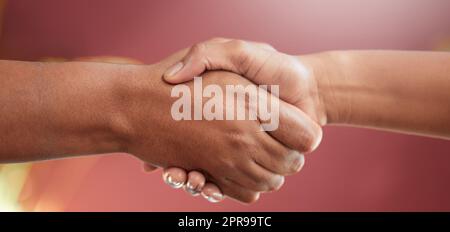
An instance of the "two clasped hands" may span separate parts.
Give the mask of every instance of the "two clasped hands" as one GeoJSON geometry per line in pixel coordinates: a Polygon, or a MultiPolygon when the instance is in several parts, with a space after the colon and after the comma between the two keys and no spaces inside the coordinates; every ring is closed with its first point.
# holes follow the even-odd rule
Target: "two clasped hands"
{"type": "MultiPolygon", "coordinates": [[[[192,195],[202,194],[208,201],[219,202],[227,196],[242,202],[250,203],[256,201],[261,194],[279,189],[283,184],[285,176],[300,172],[309,153],[318,147],[322,137],[322,126],[331,125],[358,126],[449,139],[450,132],[450,52],[368,50],[364,51],[332,51],[296,56],[281,53],[267,44],[233,39],[215,38],[179,52],[154,65],[132,65],[84,62],[43,63],[0,60],[0,163],[23,162],[88,155],[116,153],[128,153],[144,161],[147,172],[162,166],[164,180],[171,186],[184,189],[192,195]],[[175,99],[171,95],[171,90],[180,83],[192,89],[194,76],[202,76],[203,85],[213,84],[223,88],[227,85],[279,85],[279,95],[268,93],[268,97],[279,102],[279,124],[276,130],[262,131],[260,120],[174,120],[170,113],[175,99]]],[[[237,102],[247,100],[236,98],[237,102]]]]}
{"type": "MultiPolygon", "coordinates": [[[[215,147],[208,151],[200,147],[208,158],[202,158],[214,169],[204,166],[199,169],[187,170],[175,167],[165,169],[163,177],[167,184],[175,188],[183,187],[189,193],[193,195],[201,194],[211,202],[217,202],[224,199],[224,194],[243,202],[255,202],[259,197],[260,193],[278,190],[284,182],[284,176],[291,175],[300,171],[305,161],[304,155],[314,150],[320,143],[322,136],[321,126],[325,124],[327,118],[323,102],[318,93],[318,81],[314,77],[312,67],[313,60],[291,56],[278,52],[268,44],[220,38],[216,38],[193,46],[182,58],[165,71],[163,77],[166,82],[172,84],[182,83],[193,80],[195,76],[203,75],[206,80],[227,84],[231,83],[245,85],[279,85],[280,111],[279,127],[275,130],[266,132],[258,130],[258,121],[232,121],[227,123],[230,128],[224,128],[218,132],[226,136],[219,142],[211,144],[215,147]],[[224,70],[229,72],[207,72],[215,70],[224,70]]],[[[189,142],[204,144],[201,138],[195,136],[187,138],[189,142]]],[[[206,140],[215,135],[205,130],[206,140]]],[[[153,170],[151,164],[146,164],[146,170],[153,170]]]]}
{"type": "MultiPolygon", "coordinates": [[[[449,138],[449,125],[439,128],[446,119],[450,119],[450,102],[449,93],[443,95],[440,112],[445,113],[441,121],[434,119],[432,112],[418,113],[413,105],[412,109],[395,104],[415,96],[424,99],[422,104],[430,98],[427,93],[413,93],[414,88],[434,88],[437,83],[445,84],[441,91],[430,99],[440,101],[436,98],[446,90],[450,93],[450,57],[448,53],[424,53],[386,51],[332,52],[301,56],[293,56],[281,53],[268,44],[246,41],[221,38],[216,38],[198,44],[176,56],[176,63],[168,62],[171,66],[164,71],[163,78],[167,83],[176,84],[192,81],[194,77],[202,75],[210,81],[227,82],[237,82],[238,84],[279,85],[281,90],[278,96],[280,101],[280,127],[274,131],[259,133],[255,122],[234,122],[239,130],[224,129],[219,132],[231,137],[224,138],[212,148],[201,150],[208,158],[198,155],[206,162],[205,166],[185,166],[164,168],[163,178],[167,184],[175,188],[183,188],[190,194],[194,196],[201,194],[209,201],[216,202],[223,200],[225,195],[246,203],[256,202],[261,193],[275,191],[282,186],[285,176],[299,172],[305,163],[305,155],[316,149],[322,138],[322,126],[329,124],[350,124],[395,130],[449,138]],[[409,76],[414,70],[401,70],[415,64],[423,65],[421,73],[409,76]],[[417,81],[432,79],[427,87],[417,81]],[[378,96],[370,96],[370,90],[377,90],[378,96]],[[411,84],[411,92],[401,86],[411,84]],[[440,68],[445,72],[436,75],[440,68]],[[229,72],[210,72],[215,70],[221,70],[229,72]],[[405,93],[386,92],[388,91],[400,91],[405,93]],[[376,111],[387,111],[378,115],[376,111]],[[420,58],[421,54],[429,58],[420,58]],[[224,146],[222,142],[232,146],[224,146]],[[413,121],[417,116],[418,122],[413,121]]],[[[203,137],[191,136],[188,140],[197,145],[204,144],[203,137]]],[[[143,166],[148,172],[157,168],[148,163],[143,166]]],[[[215,136],[206,132],[210,136],[215,136]]]]}

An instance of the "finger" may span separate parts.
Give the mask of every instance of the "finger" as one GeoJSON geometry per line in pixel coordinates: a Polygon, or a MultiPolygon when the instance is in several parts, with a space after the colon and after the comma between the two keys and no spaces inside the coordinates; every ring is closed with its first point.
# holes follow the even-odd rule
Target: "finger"
{"type": "Polygon", "coordinates": [[[224,200],[224,196],[218,186],[212,183],[206,183],[201,192],[201,195],[210,202],[215,203],[219,202],[223,200],[224,200]]]}
{"type": "MultiPolygon", "coordinates": [[[[259,192],[264,191],[268,191],[270,185],[276,185],[277,176],[275,174],[267,172],[267,170],[263,167],[255,165],[254,160],[250,157],[254,154],[242,154],[244,157],[245,155],[248,160],[239,164],[230,169],[230,168],[222,167],[224,169],[218,168],[218,172],[222,174],[217,176],[223,176],[223,173],[227,173],[225,177],[219,179],[213,178],[214,179],[208,178],[208,179],[222,187],[224,181],[226,183],[231,182],[244,188],[250,191],[259,192]]],[[[266,152],[261,150],[256,152],[266,152]]],[[[223,193],[228,194],[228,191],[223,193]]]]}
{"type": "Polygon", "coordinates": [[[206,180],[204,175],[201,173],[197,171],[192,171],[188,173],[188,176],[187,181],[185,186],[185,190],[189,193],[194,196],[197,196],[202,190],[205,185],[206,180]]]}
{"type": "Polygon", "coordinates": [[[283,101],[281,101],[280,106],[279,125],[277,130],[269,132],[273,137],[290,148],[298,151],[304,154],[309,153],[315,150],[321,142],[323,134],[322,129],[319,124],[318,124],[308,116],[308,115],[298,108],[283,101]]]}
{"type": "Polygon", "coordinates": [[[209,180],[219,186],[223,193],[224,194],[240,201],[247,203],[252,203],[258,199],[259,195],[255,195],[255,193],[264,192],[277,189],[284,183],[284,177],[270,172],[258,165],[251,159],[250,155],[242,154],[249,158],[248,162],[244,162],[236,166],[231,170],[226,168],[222,169],[218,168],[218,173],[227,173],[226,176],[222,175],[214,175],[216,176],[220,176],[220,178],[213,178],[208,176],[209,180]]]}
{"type": "Polygon", "coordinates": [[[259,88],[258,95],[258,100],[263,103],[258,105],[259,108],[264,107],[264,103],[272,111],[258,110],[258,118],[260,121],[262,128],[266,131],[273,137],[288,148],[298,151],[301,153],[308,153],[317,148],[322,138],[322,130],[320,126],[306,114],[296,107],[280,99],[272,94],[273,93],[278,94],[272,88],[272,93],[268,93],[265,89],[259,88]]]}
{"type": "Polygon", "coordinates": [[[196,76],[200,76],[203,72],[207,70],[211,70],[216,67],[237,73],[238,70],[236,70],[234,65],[230,64],[230,60],[229,53],[226,49],[226,43],[219,43],[203,42],[194,45],[190,49],[186,56],[182,60],[171,67],[164,73],[164,79],[168,82],[173,84],[185,82],[191,80],[196,76]]]}
{"type": "MultiPolygon", "coordinates": [[[[303,167],[305,163],[304,155],[297,151],[288,149],[272,138],[263,145],[267,153],[254,156],[254,161],[255,163],[273,174],[276,174],[281,176],[285,176],[294,174],[300,171],[303,167]]],[[[278,186],[272,183],[268,189],[270,191],[277,190],[281,186],[278,186]]]]}
{"type": "Polygon", "coordinates": [[[187,175],[185,170],[180,168],[173,167],[169,167],[171,168],[164,169],[163,174],[163,180],[170,186],[174,188],[179,188],[183,187],[187,179],[187,175]]]}
{"type": "MultiPolygon", "coordinates": [[[[305,142],[302,138],[305,129],[302,125],[295,121],[287,121],[282,117],[280,117],[280,124],[276,130],[269,131],[268,133],[260,133],[261,147],[266,151],[253,156],[254,161],[261,166],[274,173],[282,175],[291,175],[300,171],[304,164],[305,160],[303,154],[299,151],[305,150],[303,147],[305,142]]],[[[312,140],[309,136],[306,142],[312,140]]]]}
{"type": "MultiPolygon", "coordinates": [[[[159,63],[162,68],[166,70],[166,72],[178,62],[183,60],[187,56],[189,52],[192,48],[185,48],[173,54],[168,57],[166,57],[163,61],[159,63]]],[[[222,38],[218,37],[207,41],[205,42],[212,43],[223,43],[228,41],[231,39],[222,38]]]]}
{"type": "Polygon", "coordinates": [[[279,85],[285,90],[278,95],[282,99],[292,103],[298,97],[292,89],[298,82],[298,78],[303,78],[310,75],[310,70],[295,57],[285,54],[277,52],[271,45],[264,43],[222,38],[217,38],[194,45],[188,51],[178,62],[173,61],[172,65],[166,71],[163,76],[164,81],[172,84],[176,84],[192,80],[194,77],[199,76],[206,71],[217,70],[226,70],[241,75],[255,84],[275,85],[279,85]],[[283,66],[283,75],[276,74],[283,66]]]}
{"type": "Polygon", "coordinates": [[[151,172],[157,169],[159,167],[154,166],[151,164],[147,163],[143,163],[143,168],[144,172],[151,172]]]}
{"type": "MultiPolygon", "coordinates": [[[[264,104],[258,104],[258,108],[264,108],[263,105],[269,103],[270,111],[258,110],[258,119],[262,129],[269,133],[260,133],[258,137],[261,139],[260,143],[266,152],[256,153],[253,156],[254,161],[271,172],[282,175],[289,175],[298,172],[304,164],[304,156],[297,151],[305,152],[309,148],[305,148],[317,137],[314,132],[310,132],[309,128],[314,128],[315,122],[311,121],[304,122],[297,119],[303,117],[302,112],[295,107],[280,100],[261,88],[258,90],[258,98],[264,104]]],[[[254,106],[248,110],[255,111],[254,106]]],[[[316,127],[321,130],[319,126],[316,127]]]]}

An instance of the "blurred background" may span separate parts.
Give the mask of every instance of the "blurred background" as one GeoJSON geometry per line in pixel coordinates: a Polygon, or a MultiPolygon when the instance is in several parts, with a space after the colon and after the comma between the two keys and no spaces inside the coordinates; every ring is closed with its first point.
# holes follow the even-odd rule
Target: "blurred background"
{"type": "MultiPolygon", "coordinates": [[[[0,0],[2,30],[0,44],[1,59],[58,61],[73,60],[104,60],[116,62],[133,62],[154,63],[171,53],[200,41],[219,36],[268,42],[281,51],[292,54],[298,54],[337,49],[393,49],[416,50],[450,50],[450,1],[446,0],[281,0],[233,0],[213,1],[203,0],[179,1],[171,0],[157,1],[135,0],[12,0],[8,1],[0,0]]],[[[200,197],[194,198],[179,190],[173,190],[162,182],[160,171],[148,175],[141,170],[141,162],[127,155],[102,156],[0,166],[0,211],[450,211],[450,141],[353,128],[326,127],[323,142],[317,151],[308,156],[303,172],[288,178],[283,188],[276,193],[266,194],[255,204],[246,206],[230,200],[217,204],[208,203],[200,197]]]]}

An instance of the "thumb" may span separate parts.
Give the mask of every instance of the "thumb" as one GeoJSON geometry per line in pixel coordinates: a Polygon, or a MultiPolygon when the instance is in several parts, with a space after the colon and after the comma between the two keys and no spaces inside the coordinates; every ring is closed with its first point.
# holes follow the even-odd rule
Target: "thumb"
{"type": "Polygon", "coordinates": [[[239,74],[243,74],[238,66],[235,65],[237,56],[248,55],[248,53],[244,53],[240,50],[232,49],[233,44],[228,42],[220,43],[205,42],[194,45],[183,59],[167,69],[163,76],[165,81],[172,84],[176,84],[192,80],[195,76],[200,76],[203,72],[213,70],[224,70],[233,72],[239,74]]]}

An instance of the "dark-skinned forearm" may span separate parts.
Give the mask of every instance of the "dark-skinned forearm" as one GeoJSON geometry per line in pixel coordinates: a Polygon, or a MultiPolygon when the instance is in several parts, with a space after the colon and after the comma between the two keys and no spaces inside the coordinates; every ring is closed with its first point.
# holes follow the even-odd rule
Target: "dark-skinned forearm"
{"type": "Polygon", "coordinates": [[[132,66],[108,64],[75,62],[61,63],[49,63],[6,61],[0,61],[0,162],[18,162],[39,160],[79,155],[118,152],[123,151],[123,139],[120,133],[121,118],[117,103],[116,83],[115,79],[123,79],[132,72],[132,66]]]}

